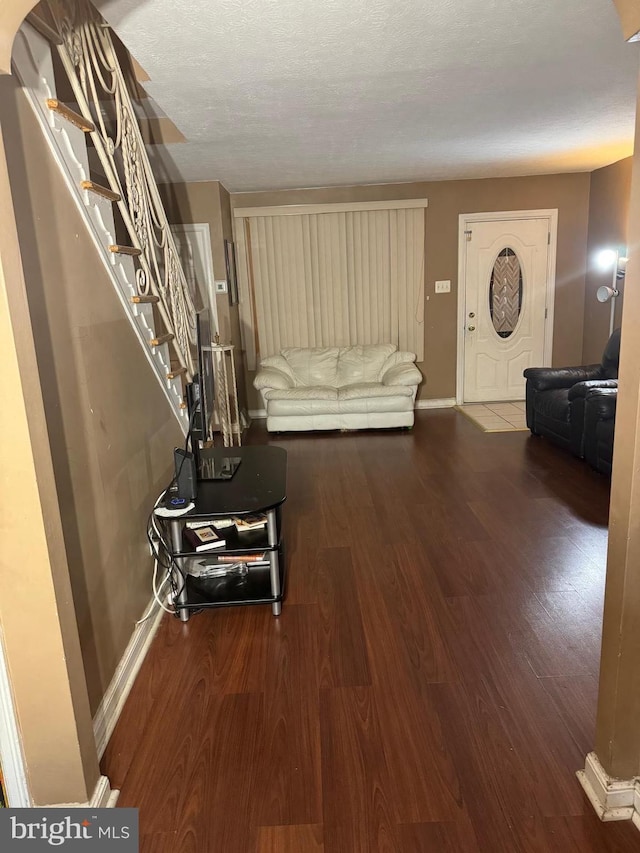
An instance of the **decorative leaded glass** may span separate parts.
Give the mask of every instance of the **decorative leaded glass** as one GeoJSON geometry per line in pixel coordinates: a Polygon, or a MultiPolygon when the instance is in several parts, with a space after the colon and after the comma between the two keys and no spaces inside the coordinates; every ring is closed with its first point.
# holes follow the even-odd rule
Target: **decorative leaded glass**
{"type": "Polygon", "coordinates": [[[500,252],[493,266],[489,290],[489,308],[492,321],[496,333],[503,338],[509,338],[516,328],[522,307],[523,285],[522,269],[518,258],[514,250],[508,247],[500,252]]]}

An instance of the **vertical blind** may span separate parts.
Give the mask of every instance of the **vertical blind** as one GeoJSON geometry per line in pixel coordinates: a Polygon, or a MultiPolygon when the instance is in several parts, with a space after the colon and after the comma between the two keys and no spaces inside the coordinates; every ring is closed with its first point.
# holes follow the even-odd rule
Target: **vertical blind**
{"type": "Polygon", "coordinates": [[[390,208],[279,215],[243,216],[238,250],[246,255],[241,261],[241,286],[245,292],[241,304],[248,364],[252,368],[260,357],[271,355],[288,346],[315,347],[392,342],[400,349],[415,352],[419,360],[423,359],[424,277],[424,207],[390,208]]]}

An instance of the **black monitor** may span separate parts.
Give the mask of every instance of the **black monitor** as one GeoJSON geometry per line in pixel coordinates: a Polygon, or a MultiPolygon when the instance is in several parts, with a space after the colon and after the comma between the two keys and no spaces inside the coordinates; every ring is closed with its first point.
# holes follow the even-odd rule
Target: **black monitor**
{"type": "Polygon", "coordinates": [[[213,362],[211,349],[212,341],[212,330],[209,309],[204,309],[196,313],[196,334],[198,370],[191,383],[187,387],[187,398],[188,410],[191,426],[191,440],[193,453],[198,457],[201,442],[209,441],[212,437],[212,424],[215,388],[213,362]]]}

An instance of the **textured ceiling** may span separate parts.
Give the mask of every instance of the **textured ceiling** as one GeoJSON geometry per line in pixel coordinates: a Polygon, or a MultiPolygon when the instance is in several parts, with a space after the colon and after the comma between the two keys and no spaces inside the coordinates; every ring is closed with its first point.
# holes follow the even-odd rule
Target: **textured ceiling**
{"type": "Polygon", "coordinates": [[[624,43],[612,0],[103,0],[96,4],[152,79],[144,87],[187,138],[188,143],[156,149],[154,160],[166,179],[196,181],[219,179],[232,191],[293,187],[534,174],[597,168],[631,154],[639,47],[624,43]]]}

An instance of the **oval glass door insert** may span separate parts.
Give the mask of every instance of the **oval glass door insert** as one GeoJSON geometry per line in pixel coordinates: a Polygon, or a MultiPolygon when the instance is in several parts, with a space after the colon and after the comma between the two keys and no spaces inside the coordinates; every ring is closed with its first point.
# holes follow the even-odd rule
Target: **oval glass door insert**
{"type": "Polygon", "coordinates": [[[511,336],[516,328],[522,307],[523,285],[522,269],[516,252],[511,247],[507,247],[499,253],[492,270],[489,291],[489,309],[494,329],[500,338],[507,338],[511,336]]]}

